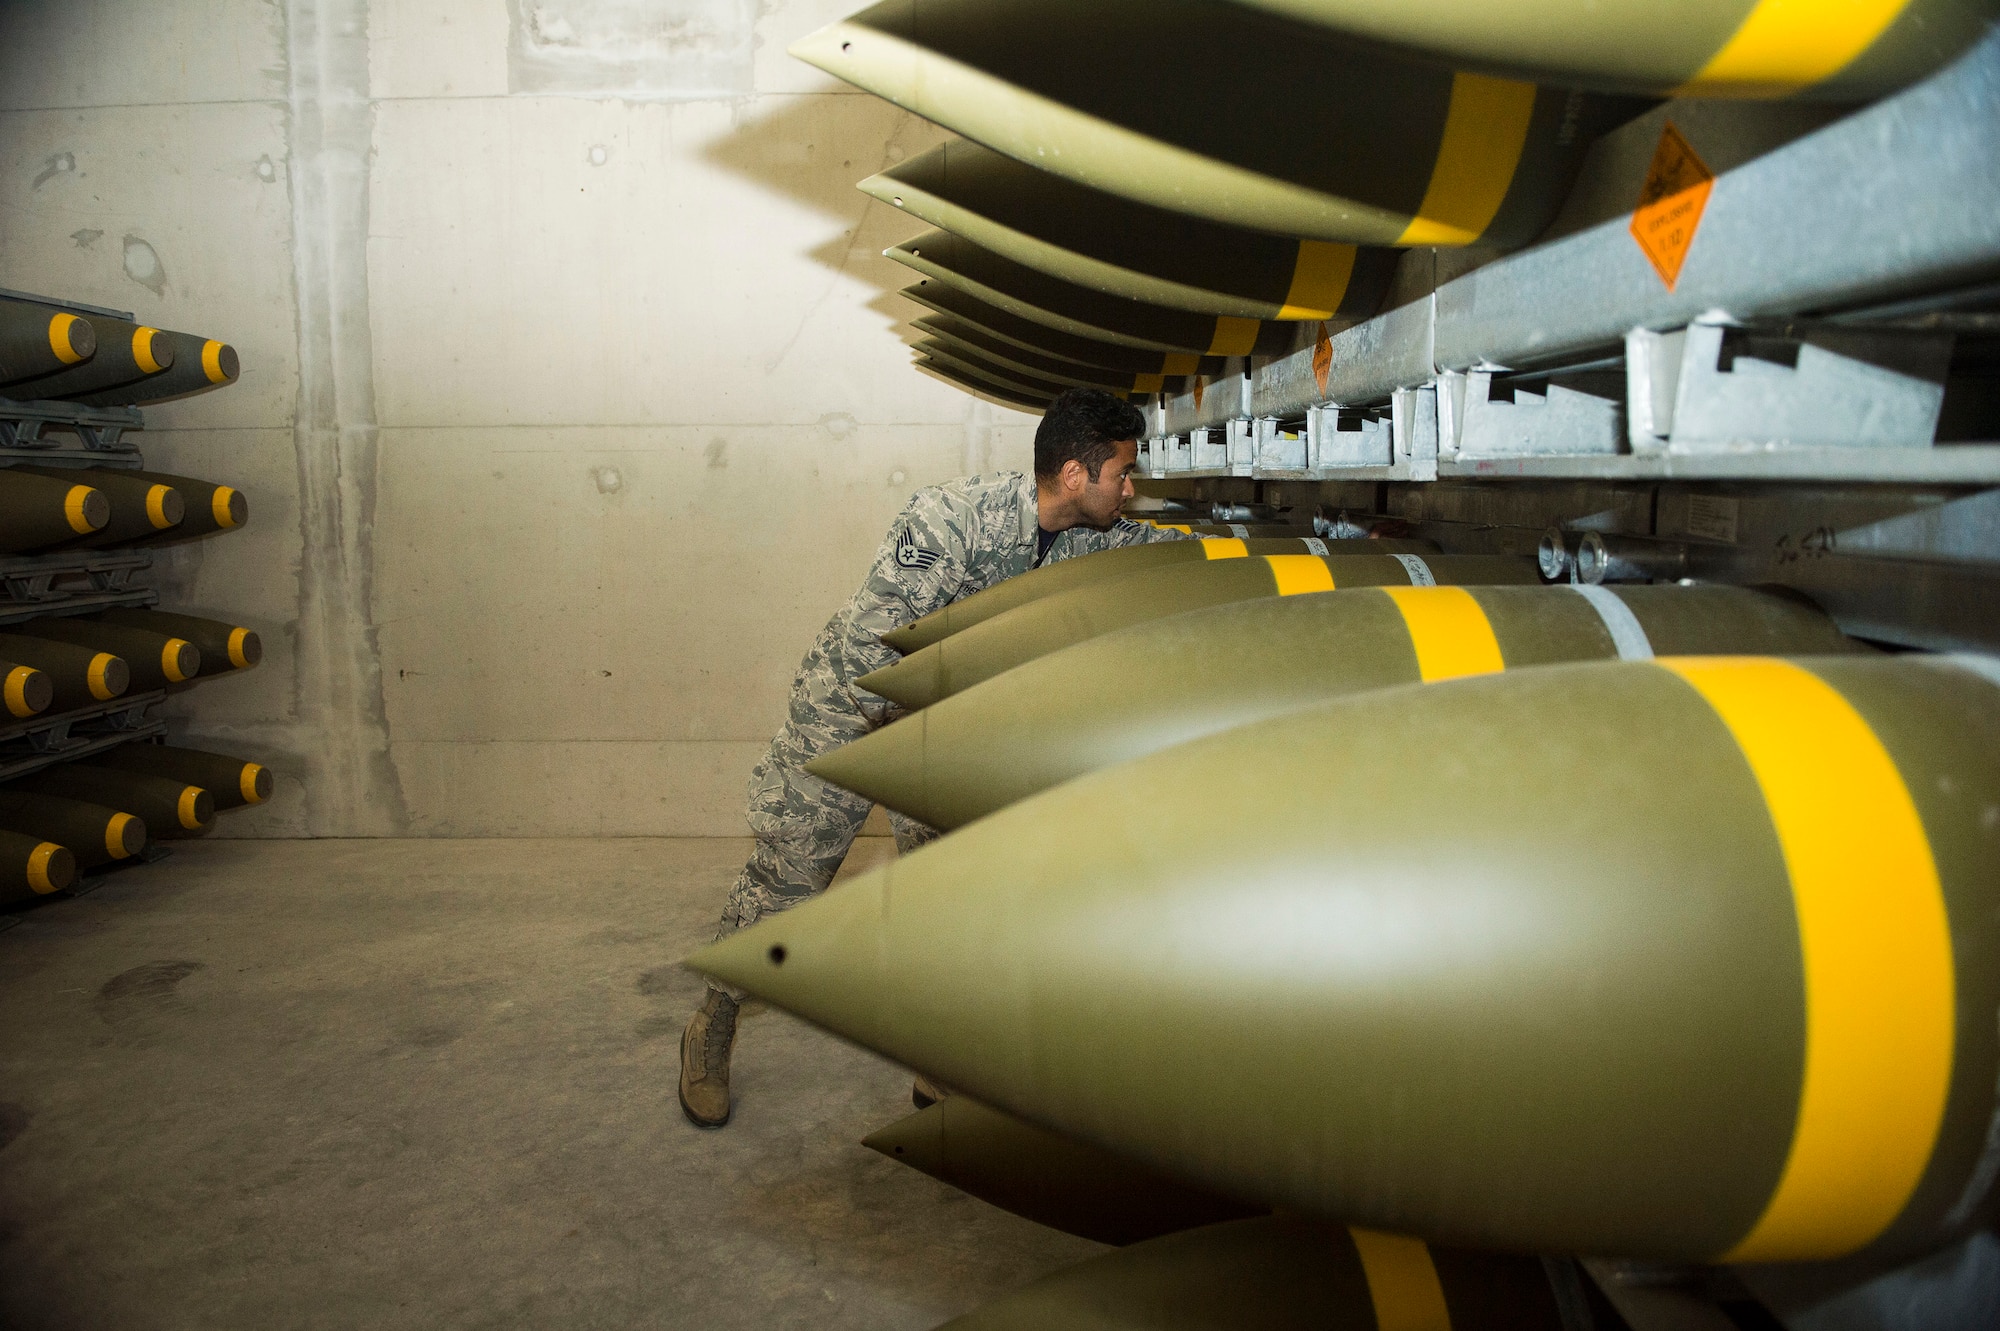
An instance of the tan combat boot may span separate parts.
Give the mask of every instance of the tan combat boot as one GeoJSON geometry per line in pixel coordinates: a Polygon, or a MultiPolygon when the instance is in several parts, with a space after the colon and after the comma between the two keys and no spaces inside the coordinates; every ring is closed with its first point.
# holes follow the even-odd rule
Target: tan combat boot
{"type": "Polygon", "coordinates": [[[738,1003],[726,993],[710,988],[701,1008],[693,1015],[682,1037],[679,1101],[688,1120],[700,1128],[710,1129],[723,1127],[730,1119],[729,1064],[738,1013],[738,1003]]]}

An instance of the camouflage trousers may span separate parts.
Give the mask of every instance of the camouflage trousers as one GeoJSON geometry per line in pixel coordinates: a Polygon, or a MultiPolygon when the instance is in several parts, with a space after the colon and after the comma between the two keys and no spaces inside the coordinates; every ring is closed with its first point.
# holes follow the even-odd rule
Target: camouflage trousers
{"type": "MultiPolygon", "coordinates": [[[[865,734],[891,718],[885,702],[874,698],[866,708],[857,700],[839,664],[839,636],[844,630],[844,616],[834,617],[805,657],[791,690],[788,720],[753,770],[748,786],[748,820],[756,845],[727,898],[715,937],[719,940],[769,914],[785,911],[827,888],[839,868],[873,803],[805,772],[805,763],[865,734]]],[[[905,853],[939,836],[935,830],[892,811],[888,817],[900,851],[905,853]]],[[[742,992],[724,989],[740,1000],[742,992]]]]}

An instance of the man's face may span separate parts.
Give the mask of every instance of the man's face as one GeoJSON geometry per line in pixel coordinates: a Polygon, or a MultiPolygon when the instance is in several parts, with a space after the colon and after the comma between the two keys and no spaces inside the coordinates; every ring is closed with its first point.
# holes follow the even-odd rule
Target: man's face
{"type": "Polygon", "coordinates": [[[1125,440],[1116,444],[1114,453],[1100,468],[1096,480],[1087,482],[1077,501],[1079,511],[1088,525],[1101,529],[1109,528],[1119,520],[1124,503],[1135,494],[1129,475],[1136,466],[1137,440],[1125,440]]]}

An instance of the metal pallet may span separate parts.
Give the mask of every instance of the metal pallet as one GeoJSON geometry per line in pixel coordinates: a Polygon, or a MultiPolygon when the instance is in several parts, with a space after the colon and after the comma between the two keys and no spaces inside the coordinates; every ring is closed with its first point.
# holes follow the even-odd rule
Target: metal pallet
{"type": "Polygon", "coordinates": [[[132,585],[133,575],[152,566],[152,554],[145,550],[118,549],[0,557],[0,626],[49,615],[80,614],[111,607],[151,605],[157,601],[157,591],[132,585]]]}
{"type": "Polygon", "coordinates": [[[20,401],[0,397],[0,466],[22,463],[58,466],[140,467],[139,450],[124,441],[124,433],[142,428],[143,419],[137,407],[89,407],[61,401],[20,401]],[[50,437],[51,433],[73,436],[74,443],[50,437]]]}
{"type": "Polygon", "coordinates": [[[53,765],[108,749],[132,740],[165,734],[165,722],[145,715],[147,709],[164,700],[165,690],[155,690],[60,714],[38,716],[0,727],[0,782],[53,765]]]}

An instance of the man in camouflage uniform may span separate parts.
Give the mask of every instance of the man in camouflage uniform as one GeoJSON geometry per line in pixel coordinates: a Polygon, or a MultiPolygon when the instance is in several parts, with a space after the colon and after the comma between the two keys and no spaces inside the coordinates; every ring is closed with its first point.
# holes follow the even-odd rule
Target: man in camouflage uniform
{"type": "MultiPolygon", "coordinates": [[[[1007,471],[918,490],[892,525],[859,592],[826,625],[807,654],[791,689],[788,721],[751,774],[748,819],[757,843],[724,906],[718,939],[826,889],[872,806],[869,801],[807,774],[804,764],[899,716],[893,703],[854,687],[855,680],[898,659],[878,637],[966,596],[1050,561],[1135,543],[1190,538],[1122,519],[1144,417],[1132,405],[1098,389],[1075,389],[1052,402],[1035,434],[1035,477],[1007,471]]],[[[721,1127],[730,1118],[729,1062],[741,994],[712,984],[682,1037],[679,1095],[686,1116],[700,1127],[721,1127]]],[[[921,824],[891,813],[898,848],[905,852],[937,835],[921,824]]]]}

